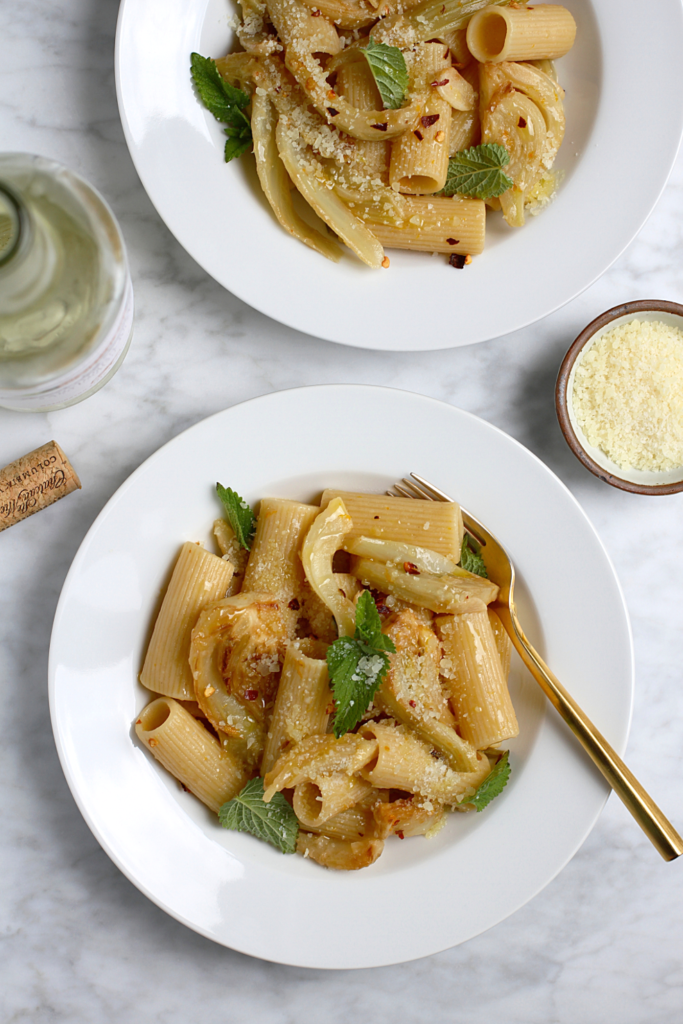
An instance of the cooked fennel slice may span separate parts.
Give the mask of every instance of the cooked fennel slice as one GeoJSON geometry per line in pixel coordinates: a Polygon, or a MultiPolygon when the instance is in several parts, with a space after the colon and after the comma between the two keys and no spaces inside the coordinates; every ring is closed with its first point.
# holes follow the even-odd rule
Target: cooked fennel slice
{"type": "Polygon", "coordinates": [[[353,526],[353,522],[344,505],[342,499],[338,498],[330,502],[315,519],[307,534],[302,547],[301,557],[305,575],[312,589],[327,606],[335,617],[340,636],[354,636],[356,623],[355,604],[341,591],[332,568],[334,554],[342,545],[343,539],[353,526]]]}
{"type": "Polygon", "coordinates": [[[451,574],[468,577],[473,576],[448,558],[430,549],[401,542],[361,536],[344,543],[343,548],[349,553],[379,561],[401,564],[410,563],[420,570],[435,574],[451,574]]]}
{"type": "Polygon", "coordinates": [[[275,132],[278,150],[286,169],[300,193],[318,215],[364,263],[374,268],[380,267],[384,258],[383,247],[373,234],[346,206],[331,188],[321,164],[312,154],[306,152],[296,136],[296,131],[292,123],[280,118],[275,132]]]}
{"type": "Polygon", "coordinates": [[[486,605],[496,599],[499,588],[489,581],[476,576],[438,575],[418,570],[413,566],[409,572],[403,565],[379,562],[372,559],[352,556],[351,573],[371,588],[393,595],[401,599],[436,612],[446,611],[455,614],[485,610],[486,605]]]}
{"type": "Polygon", "coordinates": [[[336,262],[340,259],[342,251],[338,244],[318,230],[308,225],[295,211],[292,203],[289,177],[279,157],[275,137],[277,115],[268,97],[255,92],[252,98],[252,113],[251,122],[257,173],[264,193],[280,224],[292,235],[326,257],[336,262]]]}

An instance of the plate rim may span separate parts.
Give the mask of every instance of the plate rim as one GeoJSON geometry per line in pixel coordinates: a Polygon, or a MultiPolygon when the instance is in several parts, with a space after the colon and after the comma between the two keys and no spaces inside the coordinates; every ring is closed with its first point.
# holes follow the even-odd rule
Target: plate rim
{"type": "MultiPolygon", "coordinates": [[[[627,745],[633,716],[635,664],[632,629],[623,591],[611,560],[595,528],[576,498],[563,482],[537,455],[499,427],[471,413],[429,396],[394,388],[363,384],[321,384],[284,389],[252,397],[200,420],[176,434],[147,457],[121,484],[109,498],[91,525],[78,548],[64,581],[55,613],[50,644],[48,667],[49,705],[54,738],[61,766],[74,799],[85,822],[103,850],[135,887],[157,906],[176,920],[212,941],[242,953],[273,962],[299,967],[342,970],[386,966],[422,958],[453,947],[451,943],[398,959],[389,955],[369,963],[335,965],[303,963],[301,959],[276,958],[220,938],[170,905],[136,877],[94,820],[70,772],[65,747],[65,740],[57,726],[57,697],[55,640],[70,597],[69,588],[89,550],[92,539],[112,508],[120,501],[152,462],[162,458],[164,452],[178,440],[231,412],[284,395],[294,396],[303,392],[329,392],[351,390],[367,393],[379,391],[391,393],[397,397],[418,398],[476,422],[519,449],[553,479],[570,501],[602,551],[620,602],[621,626],[625,627],[628,640],[628,659],[629,667],[627,713],[623,737],[612,745],[622,755],[627,745]]],[[[560,872],[579,850],[594,827],[610,794],[607,789],[596,805],[590,820],[550,876],[543,878],[531,895],[522,894],[517,902],[493,923],[485,924],[455,944],[470,940],[508,918],[542,891],[560,872]]],[[[546,704],[543,717],[556,717],[546,704]]]]}

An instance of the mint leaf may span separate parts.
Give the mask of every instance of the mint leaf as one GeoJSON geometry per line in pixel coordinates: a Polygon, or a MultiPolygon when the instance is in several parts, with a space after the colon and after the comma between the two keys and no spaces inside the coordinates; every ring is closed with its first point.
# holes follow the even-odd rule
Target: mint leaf
{"type": "Polygon", "coordinates": [[[252,144],[251,136],[247,139],[231,136],[230,129],[225,129],[225,132],[229,137],[225,144],[224,154],[226,163],[233,159],[240,156],[250,148],[252,144]]]}
{"type": "Polygon", "coordinates": [[[255,529],[256,519],[252,510],[249,506],[236,492],[217,483],[216,488],[217,493],[224,507],[227,519],[235,534],[237,540],[244,549],[250,550],[252,537],[255,529]]]}
{"type": "Polygon", "coordinates": [[[477,789],[474,795],[465,802],[474,806],[478,812],[483,810],[491,801],[500,794],[507,784],[511,771],[509,760],[509,751],[505,751],[500,758],[490,773],[477,789]]]}
{"type": "Polygon", "coordinates": [[[208,110],[221,122],[227,124],[225,132],[228,137],[225,147],[225,157],[226,163],[245,152],[252,145],[252,136],[250,120],[244,112],[250,101],[249,95],[224,80],[218,72],[215,61],[210,58],[206,58],[195,52],[191,54],[191,74],[201,100],[208,110]]]}
{"type": "Polygon", "coordinates": [[[404,57],[400,49],[384,44],[377,44],[370,38],[367,46],[362,51],[367,60],[376,83],[385,109],[399,109],[403,103],[409,86],[409,75],[404,57]]]}
{"type": "Polygon", "coordinates": [[[263,801],[264,785],[262,778],[254,778],[247,783],[238,796],[222,805],[218,813],[220,824],[225,828],[248,833],[273,845],[283,853],[295,853],[299,827],[296,814],[281,793],[276,793],[268,804],[263,801]]]}
{"type": "Polygon", "coordinates": [[[461,550],[461,557],[460,564],[462,568],[472,573],[482,577],[488,580],[488,575],[485,563],[481,555],[481,547],[478,543],[467,531],[464,535],[461,550]]]}
{"type": "Polygon", "coordinates": [[[508,152],[504,147],[494,143],[480,145],[457,153],[449,162],[446,184],[440,195],[451,196],[456,193],[462,195],[485,199],[497,197],[513,186],[513,181],[500,169],[509,163],[510,158],[508,152]]]}
{"type": "Polygon", "coordinates": [[[381,621],[374,601],[369,591],[364,591],[356,604],[356,626],[354,638],[340,636],[327,650],[328,671],[335,704],[334,735],[339,738],[355,726],[369,706],[389,667],[388,652],[395,653],[395,647],[390,638],[381,633],[381,621]]]}
{"type": "Polygon", "coordinates": [[[359,597],[356,607],[356,620],[355,639],[360,641],[369,646],[380,650],[394,652],[395,648],[391,639],[382,633],[381,620],[374,600],[371,593],[366,590],[359,597]]]}

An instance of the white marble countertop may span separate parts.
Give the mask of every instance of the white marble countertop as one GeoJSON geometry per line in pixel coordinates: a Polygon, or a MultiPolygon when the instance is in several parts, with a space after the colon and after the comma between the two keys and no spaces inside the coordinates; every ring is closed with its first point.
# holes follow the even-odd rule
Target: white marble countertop
{"type": "Polygon", "coordinates": [[[555,419],[552,388],[562,355],[579,330],[599,312],[621,301],[651,297],[683,300],[683,157],[642,234],[598,283],[561,310],[533,327],[488,343],[444,353],[398,354],[357,351],[299,335],[250,309],[207,277],[172,238],[143,192],[124,143],[114,92],[113,49],[118,0],[36,0],[0,6],[0,144],[2,149],[32,151],[61,160],[89,178],[111,202],[126,235],[136,295],[136,325],[133,346],[120,372],[102,391],[81,405],[48,415],[0,412],[0,466],[54,437],[71,457],[83,481],[83,490],[0,536],[0,677],[2,681],[1,895],[0,1020],[39,1023],[253,1021],[262,1024],[343,1024],[356,1015],[382,1022],[463,1024],[493,1017],[510,1024],[678,1024],[683,1018],[683,860],[666,865],[612,796],[591,836],[565,870],[536,899],[498,927],[460,947],[411,964],[368,971],[318,972],[266,964],[215,945],[166,916],[135,889],[101,851],[75,806],[56,757],[47,705],[47,655],[52,618],[65,574],[86,530],[118,485],[156,448],[205,415],[262,393],[303,384],[334,382],[374,383],[418,391],[471,411],[503,428],[540,456],[574,492],[599,531],[618,573],[633,621],[637,671],[635,710],[626,759],[681,830],[683,819],[683,494],[654,499],[620,493],[587,474],[566,448],[555,419]]]}

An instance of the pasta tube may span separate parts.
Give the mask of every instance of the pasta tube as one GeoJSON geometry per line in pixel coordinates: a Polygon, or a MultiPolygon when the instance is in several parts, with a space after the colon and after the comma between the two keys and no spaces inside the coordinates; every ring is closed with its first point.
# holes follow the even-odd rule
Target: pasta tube
{"type": "Polygon", "coordinates": [[[362,779],[342,773],[336,773],[329,776],[322,777],[313,782],[305,782],[296,786],[294,791],[293,806],[296,815],[305,827],[316,829],[329,819],[351,808],[369,794],[373,787],[362,779]]]}
{"type": "Polygon", "coordinates": [[[470,21],[467,30],[467,47],[478,62],[484,63],[546,59],[553,60],[565,55],[573,46],[576,34],[576,23],[570,12],[564,7],[557,5],[538,4],[533,6],[503,8],[493,5],[475,14],[470,21]]]}
{"type": "Polygon", "coordinates": [[[358,734],[348,733],[338,739],[333,736],[310,736],[282,755],[273,768],[265,777],[264,801],[268,802],[275,793],[287,788],[293,788],[303,782],[317,780],[323,777],[342,772],[351,775],[359,771],[375,756],[377,745],[373,738],[365,739],[358,734]]]}
{"type": "MultiPolygon", "coordinates": [[[[365,58],[344,65],[339,69],[335,85],[335,91],[357,109],[378,109],[382,104],[378,88],[365,58]]],[[[358,140],[354,149],[353,166],[360,172],[370,177],[382,177],[387,174],[389,159],[389,145],[383,141],[366,141],[358,140]]]]}
{"type": "Polygon", "coordinates": [[[400,498],[346,491],[332,488],[325,490],[321,498],[321,508],[325,506],[335,498],[340,497],[354,524],[345,537],[345,543],[361,537],[380,538],[430,548],[455,562],[459,562],[463,537],[462,517],[459,505],[454,502],[434,502],[418,499],[400,498]]]}
{"type": "Polygon", "coordinates": [[[518,734],[519,729],[498,654],[493,631],[486,611],[458,616],[438,616],[435,621],[435,629],[442,642],[444,655],[441,664],[441,673],[449,693],[461,735],[479,750],[495,745],[518,734]]]}
{"type": "Polygon", "coordinates": [[[328,819],[317,828],[308,830],[333,838],[349,841],[354,841],[363,838],[384,838],[389,833],[375,818],[374,812],[377,805],[388,802],[388,792],[371,788],[365,797],[352,807],[328,819]]]}
{"type": "Polygon", "coordinates": [[[504,678],[507,682],[510,670],[512,649],[512,642],[499,617],[491,608],[488,608],[488,617],[494,636],[496,647],[501,663],[501,667],[504,678]]]}
{"type": "Polygon", "coordinates": [[[480,254],[484,250],[486,225],[486,205],[481,199],[456,196],[450,198],[431,196],[405,196],[404,221],[400,226],[383,224],[368,218],[372,231],[382,245],[391,248],[470,255],[480,254]]]}
{"type": "Polygon", "coordinates": [[[326,733],[332,696],[329,686],[326,661],[306,656],[296,644],[292,643],[287,649],[263,756],[260,774],[265,775],[270,771],[286,746],[297,743],[311,735],[326,733]]]}
{"type": "Polygon", "coordinates": [[[299,555],[304,537],[319,511],[317,507],[279,498],[263,498],[260,503],[256,529],[243,584],[243,590],[264,592],[278,597],[285,608],[295,598],[301,601],[304,584],[304,576],[299,555]]]}
{"type": "Polygon", "coordinates": [[[233,568],[231,564],[203,549],[200,545],[188,542],[183,545],[156,621],[140,676],[141,683],[154,692],[185,700],[194,700],[194,685],[188,662],[192,629],[201,611],[210,604],[224,597],[233,575],[233,568]]]}
{"type": "Polygon", "coordinates": [[[490,772],[490,763],[484,754],[479,755],[476,769],[470,772],[455,772],[443,760],[432,756],[430,747],[402,726],[396,726],[387,722],[372,722],[362,726],[358,735],[369,738],[375,738],[377,742],[376,756],[369,761],[361,771],[361,776],[378,788],[403,790],[442,804],[455,805],[472,795],[481,782],[490,772]]]}
{"type": "Polygon", "coordinates": [[[241,790],[246,778],[241,762],[229,752],[223,749],[217,739],[187,711],[172,698],[159,698],[147,706],[136,719],[135,734],[155,758],[176,778],[213,811],[217,812],[221,805],[235,796],[241,790]]]}
{"type": "Polygon", "coordinates": [[[423,43],[410,56],[411,93],[416,97],[423,111],[418,126],[411,132],[406,132],[392,143],[389,176],[390,184],[402,193],[425,195],[440,191],[446,183],[451,119],[451,107],[439,92],[437,82],[446,80],[441,73],[450,66],[450,53],[448,47],[441,43],[423,43]]]}

